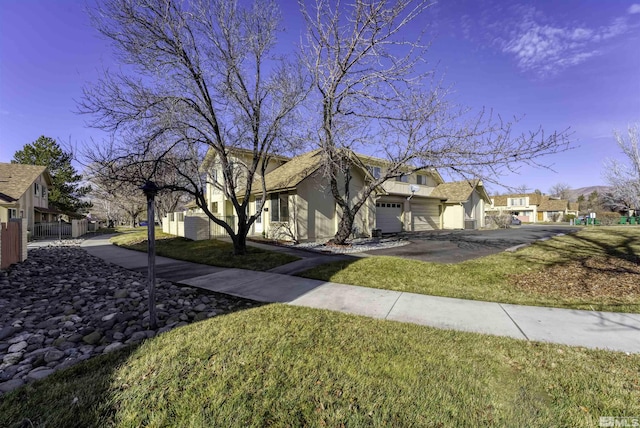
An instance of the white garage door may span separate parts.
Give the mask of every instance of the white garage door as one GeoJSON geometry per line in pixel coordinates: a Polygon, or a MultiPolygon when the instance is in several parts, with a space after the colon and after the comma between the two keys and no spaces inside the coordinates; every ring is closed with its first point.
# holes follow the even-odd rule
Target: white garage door
{"type": "Polygon", "coordinates": [[[440,210],[438,202],[425,202],[423,203],[412,203],[411,207],[412,213],[412,221],[413,231],[419,231],[439,229],[440,227],[440,210]]]}
{"type": "Polygon", "coordinates": [[[383,233],[393,233],[402,231],[402,222],[401,218],[402,214],[402,203],[394,203],[378,202],[376,205],[376,228],[381,229],[383,233]]]}

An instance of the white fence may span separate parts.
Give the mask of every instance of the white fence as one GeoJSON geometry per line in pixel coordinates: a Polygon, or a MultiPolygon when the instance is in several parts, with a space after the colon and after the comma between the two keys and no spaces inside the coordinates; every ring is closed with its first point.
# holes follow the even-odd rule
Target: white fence
{"type": "MultiPolygon", "coordinates": [[[[162,227],[164,233],[188,238],[194,240],[200,240],[212,238],[220,238],[229,237],[225,229],[212,221],[205,214],[186,214],[182,212],[176,213],[171,213],[163,218],[162,227]]],[[[225,216],[224,221],[231,226],[235,232],[237,229],[237,220],[235,216],[225,216]]]]}
{"type": "Polygon", "coordinates": [[[70,223],[61,222],[39,223],[35,223],[32,230],[32,238],[74,238],[82,236],[88,232],[88,221],[84,219],[82,220],[74,220],[70,223]]]}

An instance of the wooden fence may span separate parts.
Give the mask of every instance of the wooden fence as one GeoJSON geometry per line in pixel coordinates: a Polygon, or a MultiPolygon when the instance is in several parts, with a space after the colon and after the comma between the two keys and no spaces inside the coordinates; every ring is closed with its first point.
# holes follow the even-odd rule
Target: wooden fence
{"type": "Polygon", "coordinates": [[[23,240],[23,233],[22,229],[23,225],[22,221],[9,221],[9,223],[0,223],[0,269],[6,269],[13,264],[23,261],[25,258],[26,248],[22,248],[26,245],[26,239],[23,240]]]}

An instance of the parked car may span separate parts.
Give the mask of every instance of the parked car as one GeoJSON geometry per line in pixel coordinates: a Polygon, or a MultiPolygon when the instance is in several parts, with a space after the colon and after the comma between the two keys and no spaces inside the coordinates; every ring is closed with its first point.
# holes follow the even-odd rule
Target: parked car
{"type": "Polygon", "coordinates": [[[522,224],[521,220],[514,216],[512,216],[511,225],[520,225],[522,224]]]}
{"type": "Polygon", "coordinates": [[[147,226],[148,224],[148,222],[146,221],[140,221],[139,224],[139,226],[147,226]]]}

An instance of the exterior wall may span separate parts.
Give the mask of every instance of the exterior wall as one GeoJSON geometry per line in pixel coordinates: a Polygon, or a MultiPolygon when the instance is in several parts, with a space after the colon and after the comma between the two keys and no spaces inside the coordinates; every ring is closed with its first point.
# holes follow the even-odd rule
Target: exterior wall
{"type": "Polygon", "coordinates": [[[459,204],[444,204],[443,221],[443,229],[464,229],[464,223],[465,211],[463,206],[459,204]]]}
{"type": "Polygon", "coordinates": [[[329,188],[329,184],[324,180],[319,172],[315,172],[300,183],[297,188],[297,197],[295,201],[295,211],[289,213],[295,216],[296,227],[299,239],[303,240],[308,239],[315,239],[330,238],[335,234],[337,225],[336,217],[336,205],[329,188]]]}
{"type": "Polygon", "coordinates": [[[167,233],[172,235],[184,237],[184,224],[185,212],[176,212],[174,213],[170,213],[163,218],[163,224],[162,228],[164,233],[167,233]]]}
{"type": "Polygon", "coordinates": [[[207,216],[203,214],[192,214],[184,217],[184,237],[195,241],[200,240],[204,240],[209,239],[210,230],[209,225],[209,220],[207,216]]]}
{"type": "MultiPolygon", "coordinates": [[[[232,204],[228,203],[225,203],[225,197],[222,190],[211,183],[207,183],[206,194],[206,200],[208,201],[210,210],[214,202],[218,202],[218,209],[217,213],[221,216],[234,216],[235,214],[232,204]]],[[[221,165],[216,158],[209,169],[217,171],[215,173],[218,177],[217,182],[222,183],[223,177],[221,165]]],[[[283,164],[283,161],[273,159],[269,159],[265,173],[267,174],[283,164]]],[[[252,157],[248,155],[231,156],[232,161],[246,164],[250,164],[252,161],[252,157]]],[[[243,187],[246,185],[246,181],[240,181],[237,187],[243,187]]],[[[217,212],[211,211],[215,214],[217,212]]]]}
{"type": "Polygon", "coordinates": [[[518,212],[517,218],[524,222],[528,222],[537,223],[538,205],[514,206],[499,206],[492,204],[485,204],[484,211],[496,211],[509,213],[514,212],[518,212]]]}
{"type": "Polygon", "coordinates": [[[72,237],[74,238],[82,236],[86,234],[88,230],[88,220],[84,219],[82,220],[72,220],[72,237]]]}

